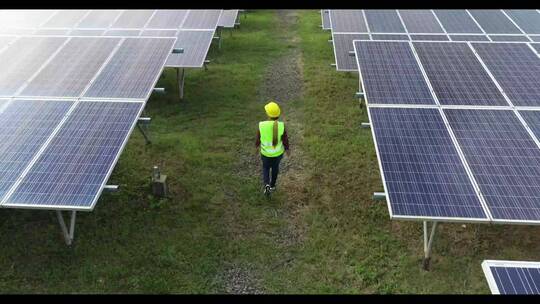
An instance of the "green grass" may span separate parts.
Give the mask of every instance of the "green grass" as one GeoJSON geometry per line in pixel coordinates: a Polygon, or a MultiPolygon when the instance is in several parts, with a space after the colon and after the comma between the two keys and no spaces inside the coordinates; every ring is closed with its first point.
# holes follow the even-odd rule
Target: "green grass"
{"type": "Polygon", "coordinates": [[[93,212],[78,214],[74,245],[70,248],[65,246],[53,211],[1,210],[0,291],[4,293],[217,293],[225,291],[227,270],[233,267],[248,269],[260,290],[271,293],[489,293],[479,264],[486,258],[540,260],[540,230],[536,227],[442,224],[435,239],[431,272],[421,271],[422,241],[421,222],[390,221],[385,203],[371,201],[371,193],[383,190],[370,131],[359,127],[368,117],[353,96],[359,85],[355,73],[338,73],[328,64],[334,61],[331,46],[327,41],[330,33],[320,30],[320,11],[301,11],[298,27],[283,30],[274,11],[258,11],[249,14],[232,36],[225,32],[221,50],[211,49],[209,70],[188,70],[183,101],[178,101],[174,70],[166,70],[157,86],[166,88],[168,94],[152,96],[146,107],[146,115],[153,117],[150,131],[153,143],[147,146],[137,129],[132,135],[109,182],[121,185],[121,192],[104,194],[93,212]],[[281,189],[269,204],[259,193],[259,167],[253,146],[256,122],[264,118],[258,90],[263,83],[265,68],[292,48],[300,48],[303,57],[304,97],[284,106],[286,122],[303,130],[292,130],[293,155],[291,168],[280,182],[281,189]],[[149,195],[152,165],[159,165],[168,177],[170,197],[162,201],[149,195]],[[297,44],[281,40],[297,36],[301,39],[297,44]]]}

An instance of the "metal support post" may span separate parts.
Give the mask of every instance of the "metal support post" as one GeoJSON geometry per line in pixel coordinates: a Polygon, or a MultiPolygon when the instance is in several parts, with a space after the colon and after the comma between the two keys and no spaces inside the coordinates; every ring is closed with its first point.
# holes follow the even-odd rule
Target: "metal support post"
{"type": "Polygon", "coordinates": [[[184,68],[177,68],[177,78],[179,90],[179,99],[182,100],[184,96],[184,86],[185,72],[184,68]]]}
{"type": "Polygon", "coordinates": [[[142,134],[145,140],[146,144],[151,144],[151,141],[148,132],[148,127],[147,127],[150,122],[150,118],[148,117],[142,117],[138,119],[137,126],[139,130],[142,134]]]}
{"type": "Polygon", "coordinates": [[[218,37],[217,36],[218,42],[218,49],[221,49],[222,33],[222,27],[217,27],[217,31],[218,37]]]}
{"type": "Polygon", "coordinates": [[[208,67],[207,67],[210,62],[210,60],[205,60],[203,64],[203,65],[205,69],[205,71],[208,70],[208,67]]]}
{"type": "Polygon", "coordinates": [[[75,227],[76,215],[76,211],[71,211],[71,215],[69,231],[66,226],[62,213],[62,211],[58,210],[56,212],[59,223],[61,227],[64,238],[67,245],[69,246],[72,244],[74,237],[75,227]]]}
{"type": "Polygon", "coordinates": [[[434,221],[431,228],[431,231],[428,238],[428,223],[427,221],[423,221],[424,243],[424,254],[423,265],[423,269],[427,271],[429,269],[431,254],[432,247],[437,225],[438,222],[434,221]]]}

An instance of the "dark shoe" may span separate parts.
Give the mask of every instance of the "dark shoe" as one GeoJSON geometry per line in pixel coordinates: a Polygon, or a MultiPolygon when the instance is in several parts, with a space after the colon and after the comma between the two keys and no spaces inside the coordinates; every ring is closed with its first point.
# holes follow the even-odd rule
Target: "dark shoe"
{"type": "Polygon", "coordinates": [[[271,192],[271,189],[270,184],[269,186],[268,184],[264,186],[264,195],[269,196],[271,192]]]}

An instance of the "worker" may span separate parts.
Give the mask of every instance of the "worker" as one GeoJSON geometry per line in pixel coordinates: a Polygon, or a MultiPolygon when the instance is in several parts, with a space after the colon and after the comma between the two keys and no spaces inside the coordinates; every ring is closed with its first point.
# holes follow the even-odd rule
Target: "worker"
{"type": "Polygon", "coordinates": [[[279,105],[275,102],[271,101],[264,106],[264,108],[269,120],[259,122],[259,126],[256,141],[256,148],[260,147],[260,151],[263,169],[263,178],[264,194],[268,195],[276,190],[276,184],[279,171],[279,165],[285,151],[289,156],[289,145],[288,138],[284,123],[278,120],[281,112],[279,105]]]}

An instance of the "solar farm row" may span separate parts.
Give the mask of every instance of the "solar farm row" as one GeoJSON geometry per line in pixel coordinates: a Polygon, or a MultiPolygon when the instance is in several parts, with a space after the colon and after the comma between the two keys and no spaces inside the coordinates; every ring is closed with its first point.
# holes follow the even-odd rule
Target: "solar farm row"
{"type": "Polygon", "coordinates": [[[0,68],[4,72],[0,77],[0,149],[5,152],[0,154],[0,207],[91,210],[100,194],[161,72],[175,42],[176,38],[41,37],[35,36],[1,39],[0,68]]]}
{"type": "Polygon", "coordinates": [[[219,23],[223,21],[225,26],[229,26],[232,18],[237,18],[237,10],[228,11],[222,16],[222,10],[62,10],[58,11],[50,10],[2,10],[0,14],[0,35],[6,35],[25,36],[29,35],[62,36],[100,36],[123,37],[177,37],[175,48],[182,48],[184,53],[171,53],[165,66],[183,68],[198,68],[202,67],[219,23]]]}
{"type": "Polygon", "coordinates": [[[362,85],[365,95],[387,194],[391,217],[404,218],[451,220],[540,223],[540,92],[540,58],[527,43],[467,42],[438,42],[354,41],[362,85]]]}
{"type": "Polygon", "coordinates": [[[353,40],[363,39],[368,40],[401,40],[422,41],[426,40],[441,41],[512,41],[535,42],[540,41],[540,13],[536,10],[328,10],[326,14],[322,11],[322,16],[328,15],[328,20],[331,29],[337,70],[342,71],[357,71],[355,60],[349,55],[354,52],[352,44],[353,40]]]}

